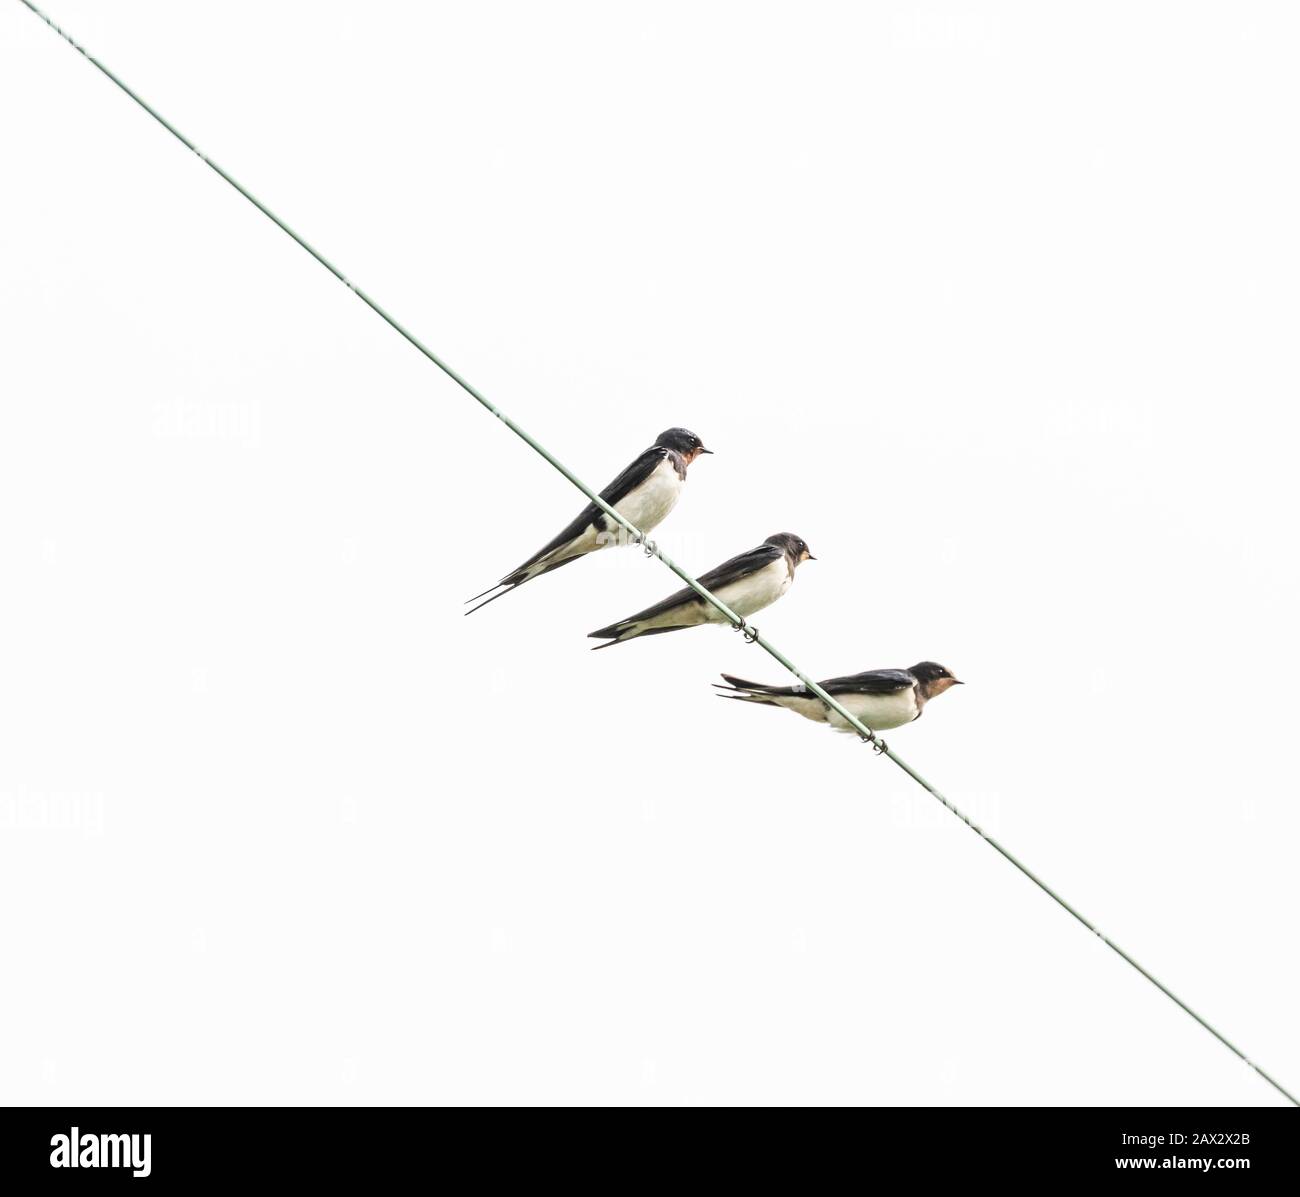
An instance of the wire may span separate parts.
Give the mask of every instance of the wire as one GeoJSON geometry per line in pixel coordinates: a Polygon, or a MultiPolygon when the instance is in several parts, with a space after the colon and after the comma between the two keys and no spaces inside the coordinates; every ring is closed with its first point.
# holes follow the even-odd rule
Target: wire
{"type": "Polygon", "coordinates": [[[642,545],[647,554],[658,558],[750,641],[757,644],[790,672],[812,693],[849,723],[865,742],[871,743],[1038,887],[1291,1102],[1300,1107],[1300,1101],[1216,1029],[1069,904],[1002,845],[982,829],[813,680],[808,677],[763,636],[663,552],[655,544],[427,346],[212,159],[208,157],[150,105],[29,0],[19,0],[156,121],[290,237],[417,350],[514,433],[627,532],[634,543],[642,545]]]}

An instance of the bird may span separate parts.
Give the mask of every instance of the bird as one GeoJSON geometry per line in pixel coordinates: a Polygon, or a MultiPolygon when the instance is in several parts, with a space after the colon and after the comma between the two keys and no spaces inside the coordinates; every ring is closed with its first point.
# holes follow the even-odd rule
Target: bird
{"type": "MultiPolygon", "coordinates": [[[[712,453],[695,433],[677,426],[662,433],[600,493],[600,497],[642,533],[648,533],[669,514],[678,501],[690,465],[699,455],[712,453]]],[[[576,518],[541,549],[491,587],[466,602],[471,603],[492,594],[465,614],[471,614],[534,578],[620,541],[618,524],[594,503],[589,503],[576,518]]]]}
{"type": "MultiPolygon", "coordinates": [[[[760,545],[727,561],[700,576],[698,582],[743,619],[768,606],[785,594],[792,584],[796,568],[804,561],[816,559],[800,537],[787,533],[779,533],[769,537],[760,545]]],[[[687,587],[645,610],[589,634],[589,638],[604,639],[607,643],[595,646],[594,652],[645,635],[653,635],[708,623],[730,622],[713,605],[706,602],[694,589],[687,587]]],[[[744,625],[751,636],[758,634],[744,625]]]]}
{"type": "MultiPolygon", "coordinates": [[[[820,687],[839,702],[845,709],[873,732],[896,728],[919,719],[928,701],[955,685],[963,684],[945,667],[933,661],[922,661],[906,669],[880,669],[820,681],[820,687]]],[[[725,687],[715,683],[722,697],[788,709],[813,721],[827,724],[836,730],[858,734],[843,716],[829,707],[803,684],[776,686],[753,682],[724,673],[725,687]]]]}

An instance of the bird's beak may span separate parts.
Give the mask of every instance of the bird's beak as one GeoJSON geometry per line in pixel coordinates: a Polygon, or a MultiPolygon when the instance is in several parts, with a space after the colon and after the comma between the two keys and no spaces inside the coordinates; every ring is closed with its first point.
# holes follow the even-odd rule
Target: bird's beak
{"type": "Polygon", "coordinates": [[[952,678],[952,684],[957,685],[964,685],[964,682],[958,679],[952,678]]]}
{"type": "Polygon", "coordinates": [[[808,553],[806,557],[807,560],[814,561],[818,559],[810,553],[808,553]]]}
{"type": "Polygon", "coordinates": [[[706,455],[713,455],[713,451],[702,446],[697,450],[697,454],[706,455]]]}

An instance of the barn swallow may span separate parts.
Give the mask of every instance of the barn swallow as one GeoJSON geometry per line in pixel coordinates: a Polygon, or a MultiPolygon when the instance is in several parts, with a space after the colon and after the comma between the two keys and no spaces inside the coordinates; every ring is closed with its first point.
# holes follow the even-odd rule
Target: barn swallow
{"type": "MultiPolygon", "coordinates": [[[[894,729],[919,718],[927,701],[955,685],[963,684],[946,668],[934,662],[923,661],[907,669],[876,670],[821,681],[819,685],[871,731],[894,729]]],[[[716,688],[727,691],[721,697],[786,708],[816,722],[826,723],[837,730],[858,733],[849,723],[803,685],[773,686],[722,674],[729,686],[716,688]]]]}
{"type": "MultiPolygon", "coordinates": [[[[600,493],[600,497],[643,533],[649,532],[667,516],[677,502],[690,465],[700,454],[711,454],[697,435],[683,428],[673,428],[664,432],[600,493]]],[[[528,581],[590,553],[619,542],[617,532],[620,527],[594,503],[590,504],[550,542],[499,582],[466,602],[474,602],[500,587],[505,587],[466,613],[468,615],[528,581]]]]}
{"type": "MultiPolygon", "coordinates": [[[[729,560],[700,576],[699,583],[712,592],[734,612],[744,618],[768,606],[786,593],[792,583],[797,566],[807,560],[815,560],[802,538],[782,532],[769,537],[760,545],[729,560]]],[[[589,634],[590,638],[606,639],[608,643],[596,646],[599,650],[644,635],[653,635],[708,623],[728,623],[723,615],[691,588],[687,587],[637,614],[589,634]]]]}

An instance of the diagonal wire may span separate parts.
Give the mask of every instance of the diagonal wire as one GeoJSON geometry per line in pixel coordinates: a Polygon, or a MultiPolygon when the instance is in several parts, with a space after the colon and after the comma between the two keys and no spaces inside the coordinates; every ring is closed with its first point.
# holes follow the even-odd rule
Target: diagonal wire
{"type": "Polygon", "coordinates": [[[29,0],[19,0],[107,78],[306,251],[417,350],[535,451],[616,523],[651,556],[657,557],[749,641],[757,644],[797,678],[804,687],[847,721],[865,742],[871,743],[1039,888],[1294,1105],[1300,1106],[1297,1098],[1066,901],[1003,846],[970,819],[939,790],[876,737],[874,733],[803,672],[763,636],[663,552],[654,543],[473,386],[213,160],[207,157],[181,132],[29,0]]]}

